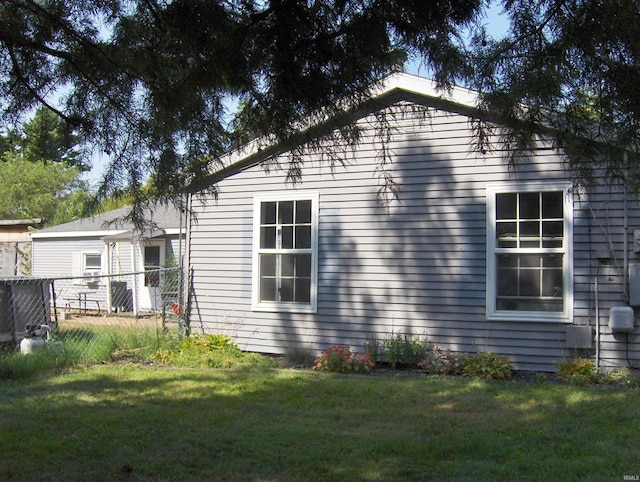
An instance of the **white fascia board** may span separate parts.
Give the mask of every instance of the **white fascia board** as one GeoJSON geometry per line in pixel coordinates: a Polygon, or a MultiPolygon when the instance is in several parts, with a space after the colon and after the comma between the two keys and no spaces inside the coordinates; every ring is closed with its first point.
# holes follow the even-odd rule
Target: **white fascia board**
{"type": "Polygon", "coordinates": [[[471,108],[477,108],[478,98],[478,94],[471,90],[465,88],[453,86],[449,89],[438,89],[436,82],[430,79],[409,74],[401,73],[390,76],[384,79],[378,88],[373,88],[372,97],[382,96],[395,90],[401,90],[422,96],[434,98],[471,108]]]}
{"type": "Polygon", "coordinates": [[[164,229],[164,234],[167,235],[178,235],[182,233],[183,235],[186,234],[186,230],[183,228],[184,229],[176,228],[166,228],[168,229],[164,229]]]}
{"type": "Polygon", "coordinates": [[[116,236],[126,233],[128,230],[102,230],[98,231],[92,230],[87,231],[54,232],[36,232],[30,233],[31,239],[42,239],[65,238],[97,237],[116,236]]]}

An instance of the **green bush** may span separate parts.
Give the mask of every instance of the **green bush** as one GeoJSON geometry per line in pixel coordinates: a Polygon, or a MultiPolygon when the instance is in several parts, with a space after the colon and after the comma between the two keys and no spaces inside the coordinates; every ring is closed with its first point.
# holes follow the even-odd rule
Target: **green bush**
{"type": "Polygon", "coordinates": [[[427,337],[409,337],[401,333],[393,333],[384,340],[383,347],[383,354],[393,369],[396,369],[398,365],[402,365],[408,368],[418,368],[420,363],[425,360],[429,349],[429,343],[427,337]]]}
{"type": "Polygon", "coordinates": [[[564,381],[573,385],[586,385],[597,382],[599,378],[598,372],[596,368],[593,360],[577,357],[579,358],[570,359],[564,362],[559,362],[555,364],[558,369],[558,376],[564,381]]]}
{"type": "Polygon", "coordinates": [[[220,368],[243,368],[252,367],[272,368],[277,367],[277,362],[272,358],[255,353],[243,352],[233,341],[230,336],[219,334],[196,334],[185,338],[175,347],[161,348],[155,352],[154,359],[162,363],[180,366],[220,368]]]}
{"type": "Polygon", "coordinates": [[[502,379],[509,378],[512,374],[514,369],[513,365],[506,356],[496,354],[489,352],[480,352],[465,357],[463,361],[462,374],[466,376],[484,379],[486,380],[493,379],[502,379]]]}

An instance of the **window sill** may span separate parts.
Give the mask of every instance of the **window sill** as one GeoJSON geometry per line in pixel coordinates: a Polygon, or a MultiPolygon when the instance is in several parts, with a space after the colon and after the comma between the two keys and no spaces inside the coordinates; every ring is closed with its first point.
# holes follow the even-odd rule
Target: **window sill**
{"type": "Polygon", "coordinates": [[[517,311],[505,312],[500,312],[488,313],[487,318],[488,321],[523,322],[528,323],[559,323],[568,324],[572,323],[571,317],[564,314],[541,312],[521,312],[517,311]]]}
{"type": "Polygon", "coordinates": [[[314,306],[308,305],[275,303],[271,304],[266,304],[262,303],[264,304],[252,305],[252,311],[259,312],[286,313],[316,313],[318,309],[314,306]]]}

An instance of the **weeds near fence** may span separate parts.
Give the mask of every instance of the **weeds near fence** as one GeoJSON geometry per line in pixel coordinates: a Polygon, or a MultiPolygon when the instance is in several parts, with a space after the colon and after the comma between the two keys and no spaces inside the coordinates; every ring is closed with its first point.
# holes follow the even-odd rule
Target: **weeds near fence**
{"type": "Polygon", "coordinates": [[[62,350],[53,350],[44,349],[28,355],[22,355],[15,345],[7,344],[0,353],[0,379],[24,378],[72,367],[85,366],[100,363],[124,361],[141,362],[152,360],[155,353],[164,347],[176,345],[179,337],[176,330],[164,332],[160,327],[148,322],[144,323],[133,319],[127,325],[119,324],[115,325],[106,321],[93,321],[93,323],[72,323],[64,322],[55,334],[55,340],[62,342],[62,350]]]}

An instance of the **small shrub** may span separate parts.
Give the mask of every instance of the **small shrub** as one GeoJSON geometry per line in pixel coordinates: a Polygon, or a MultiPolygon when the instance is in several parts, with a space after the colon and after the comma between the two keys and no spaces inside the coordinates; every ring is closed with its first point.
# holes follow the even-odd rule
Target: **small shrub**
{"type": "Polygon", "coordinates": [[[385,357],[393,369],[396,369],[399,364],[403,365],[409,368],[418,368],[420,362],[424,361],[429,349],[429,345],[427,337],[409,337],[400,333],[392,334],[384,340],[383,351],[385,357]]]}
{"type": "Polygon", "coordinates": [[[183,339],[179,348],[181,351],[195,349],[205,352],[214,352],[219,350],[238,351],[240,350],[233,341],[232,337],[222,334],[195,334],[183,339]]]}
{"type": "Polygon", "coordinates": [[[489,352],[480,352],[464,358],[462,370],[463,375],[487,380],[492,379],[503,379],[508,378],[512,375],[513,369],[513,365],[506,356],[496,354],[489,352]]]}
{"type": "Polygon", "coordinates": [[[460,375],[462,372],[464,355],[448,350],[442,350],[436,343],[432,350],[428,351],[426,358],[418,364],[420,368],[424,369],[428,374],[451,375],[460,375]]]}
{"type": "Polygon", "coordinates": [[[243,352],[233,341],[231,337],[221,334],[194,334],[181,340],[175,349],[167,348],[161,348],[155,352],[154,359],[160,363],[190,367],[231,368],[272,368],[277,367],[277,362],[272,358],[255,353],[243,352]]]}
{"type": "Polygon", "coordinates": [[[594,361],[579,357],[555,364],[558,369],[558,376],[564,381],[573,385],[577,385],[582,386],[597,382],[599,377],[594,361]]]}
{"type": "Polygon", "coordinates": [[[620,367],[612,370],[605,374],[600,374],[598,382],[601,382],[625,387],[636,388],[640,387],[640,377],[631,373],[630,368],[620,367]]]}
{"type": "Polygon", "coordinates": [[[333,372],[344,372],[367,373],[376,365],[372,359],[370,354],[365,352],[354,352],[349,345],[343,345],[341,346],[333,346],[328,349],[320,356],[316,358],[314,365],[314,370],[319,370],[333,372]]]}

